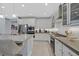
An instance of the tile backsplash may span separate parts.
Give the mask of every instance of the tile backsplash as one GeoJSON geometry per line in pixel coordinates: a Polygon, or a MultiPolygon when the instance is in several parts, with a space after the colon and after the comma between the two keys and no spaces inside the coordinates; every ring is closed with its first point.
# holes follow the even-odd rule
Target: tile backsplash
{"type": "Polygon", "coordinates": [[[67,30],[68,31],[72,31],[72,33],[75,37],[79,38],[79,26],[71,26],[67,27],[69,26],[64,26],[62,25],[62,21],[56,21],[55,25],[55,29],[56,27],[58,29],[58,33],[65,35],[66,35],[65,31],[67,30]]]}
{"type": "Polygon", "coordinates": [[[73,26],[68,28],[70,29],[68,30],[72,31],[72,33],[75,37],[79,38],[79,26],[73,26]]]}

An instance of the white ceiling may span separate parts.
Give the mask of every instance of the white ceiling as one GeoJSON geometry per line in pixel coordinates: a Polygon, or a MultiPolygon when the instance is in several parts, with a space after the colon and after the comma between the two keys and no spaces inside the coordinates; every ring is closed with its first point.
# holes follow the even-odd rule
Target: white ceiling
{"type": "Polygon", "coordinates": [[[45,7],[45,3],[0,3],[0,14],[2,14],[7,17],[9,16],[10,17],[13,15],[11,14],[16,14],[16,16],[32,16],[43,17],[47,17],[53,14],[54,14],[54,12],[58,10],[59,3],[48,3],[47,7],[46,5],[45,7]],[[22,4],[24,4],[24,7],[22,7],[22,4]],[[1,8],[2,6],[6,8],[1,8]]]}

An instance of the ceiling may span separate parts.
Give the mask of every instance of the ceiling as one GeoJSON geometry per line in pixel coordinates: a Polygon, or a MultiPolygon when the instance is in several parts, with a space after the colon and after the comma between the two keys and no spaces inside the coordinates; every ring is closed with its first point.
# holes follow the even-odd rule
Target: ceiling
{"type": "Polygon", "coordinates": [[[12,14],[13,16],[17,15],[16,16],[36,16],[36,17],[48,17],[54,14],[54,12],[56,12],[58,10],[59,3],[48,3],[48,4],[45,4],[45,3],[0,3],[0,14],[4,15],[5,17],[12,17],[12,14]],[[13,15],[14,14],[14,15],[13,15]]]}

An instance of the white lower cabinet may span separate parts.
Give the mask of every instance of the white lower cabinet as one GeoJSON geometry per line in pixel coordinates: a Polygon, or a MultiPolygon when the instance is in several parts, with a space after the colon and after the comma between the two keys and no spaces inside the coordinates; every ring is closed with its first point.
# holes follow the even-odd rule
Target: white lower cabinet
{"type": "Polygon", "coordinates": [[[69,56],[79,56],[77,54],[70,50],[69,52],[69,56]]]}
{"type": "Polygon", "coordinates": [[[31,56],[32,54],[33,42],[34,39],[32,35],[30,34],[31,35],[27,38],[28,39],[23,42],[22,50],[18,53],[21,54],[24,56],[31,56]]]}
{"type": "Polygon", "coordinates": [[[50,35],[46,33],[36,33],[35,35],[35,39],[34,40],[46,41],[48,41],[50,44],[50,35]]]}
{"type": "Polygon", "coordinates": [[[65,46],[63,44],[63,56],[69,56],[68,51],[69,53],[69,49],[65,46]]]}
{"type": "Polygon", "coordinates": [[[75,53],[70,49],[64,45],[63,46],[63,56],[77,56],[77,54],[75,53]]]}
{"type": "Polygon", "coordinates": [[[31,56],[32,54],[33,42],[33,38],[30,38],[27,43],[27,48],[28,46],[27,51],[27,56],[31,56]]]}
{"type": "Polygon", "coordinates": [[[55,55],[58,56],[62,56],[62,43],[57,40],[55,40],[55,55]]]}
{"type": "Polygon", "coordinates": [[[57,40],[55,40],[55,55],[58,56],[77,56],[77,54],[75,53],[69,48],[59,41],[57,40]]]}

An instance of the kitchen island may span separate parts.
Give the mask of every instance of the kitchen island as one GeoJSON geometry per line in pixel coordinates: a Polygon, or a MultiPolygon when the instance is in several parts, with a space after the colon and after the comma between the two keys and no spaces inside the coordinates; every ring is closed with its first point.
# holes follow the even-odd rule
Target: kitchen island
{"type": "Polygon", "coordinates": [[[0,53],[0,55],[21,55],[26,56],[31,55],[32,51],[33,39],[33,34],[22,34],[18,35],[1,35],[0,38],[1,36],[0,41],[4,42],[2,43],[0,43],[1,45],[0,46],[1,50],[0,51],[2,51],[4,47],[5,50],[4,51],[0,53]],[[4,46],[8,45],[7,46],[7,47],[4,46]],[[7,52],[6,50],[7,48],[7,52]],[[5,39],[4,40],[4,38],[5,38],[5,39]],[[7,41],[8,41],[8,42],[7,43],[7,41]],[[5,43],[5,44],[4,45],[4,43],[5,43]],[[5,52],[6,52],[6,53],[5,54],[5,52]]]}

